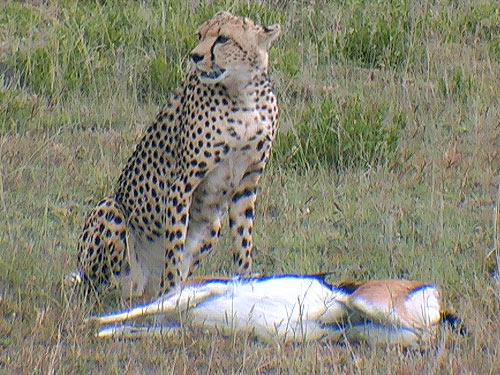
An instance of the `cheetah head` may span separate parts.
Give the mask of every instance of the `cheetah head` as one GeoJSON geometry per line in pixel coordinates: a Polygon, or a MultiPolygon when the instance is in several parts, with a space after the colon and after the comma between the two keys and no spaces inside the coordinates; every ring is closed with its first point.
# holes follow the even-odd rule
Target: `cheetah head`
{"type": "Polygon", "coordinates": [[[198,74],[200,81],[206,84],[220,83],[230,88],[243,87],[258,73],[267,73],[268,65],[268,53],[271,43],[280,35],[280,28],[278,24],[266,27],[258,25],[248,18],[238,17],[226,12],[219,12],[210,20],[202,24],[198,30],[199,44],[191,51],[191,67],[198,74]]]}

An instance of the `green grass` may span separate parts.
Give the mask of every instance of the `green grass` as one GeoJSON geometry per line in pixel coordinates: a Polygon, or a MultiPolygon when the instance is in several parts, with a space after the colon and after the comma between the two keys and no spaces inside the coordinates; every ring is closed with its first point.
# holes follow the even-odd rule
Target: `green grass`
{"type": "Polygon", "coordinates": [[[339,169],[376,165],[392,158],[396,151],[398,138],[405,125],[405,116],[403,112],[396,113],[384,104],[370,103],[370,99],[358,96],[337,98],[331,97],[323,97],[319,103],[310,103],[309,108],[303,111],[292,129],[278,137],[274,150],[280,163],[284,162],[288,165],[301,169],[322,165],[339,169]]]}
{"type": "MultiPolygon", "coordinates": [[[[484,259],[493,242],[493,213],[496,202],[500,161],[500,77],[500,13],[494,0],[429,2],[395,1],[213,1],[62,1],[3,2],[0,6],[0,373],[31,374],[164,373],[421,374],[495,374],[500,372],[500,288],[490,274],[496,258],[484,259]],[[223,8],[266,24],[281,23],[284,32],[271,52],[271,72],[280,101],[280,129],[259,195],[254,239],[256,272],[333,272],[331,280],[401,277],[438,282],[446,304],[464,317],[471,335],[463,339],[446,335],[438,341],[436,350],[406,353],[397,348],[346,347],[330,344],[268,346],[244,336],[224,337],[188,331],[183,336],[169,340],[100,342],[93,337],[96,328],[82,323],[90,312],[108,311],[119,303],[115,297],[101,304],[83,303],[61,292],[60,280],[75,264],[76,240],[89,209],[111,190],[140,133],[181,79],[189,51],[196,44],[195,27],[223,8]]],[[[231,274],[234,270],[228,254],[229,240],[224,235],[216,249],[202,262],[198,274],[231,274]]]]}

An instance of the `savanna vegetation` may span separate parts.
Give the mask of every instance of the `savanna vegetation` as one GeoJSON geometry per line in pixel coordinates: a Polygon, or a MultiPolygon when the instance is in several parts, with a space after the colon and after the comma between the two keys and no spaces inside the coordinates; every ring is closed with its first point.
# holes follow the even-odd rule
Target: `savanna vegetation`
{"type": "MultiPolygon", "coordinates": [[[[155,0],[145,1],[7,0],[0,3],[0,374],[119,374],[197,373],[218,374],[500,374],[500,286],[494,217],[499,183],[500,151],[500,10],[495,0],[380,0],[298,1],[288,0],[236,1],[155,0]],[[121,303],[116,296],[82,301],[61,289],[61,280],[75,265],[76,241],[86,215],[93,205],[112,190],[121,169],[139,135],[182,77],[189,51],[196,43],[195,28],[221,9],[248,16],[263,24],[280,23],[284,32],[271,51],[271,73],[281,105],[280,126],[271,161],[262,182],[256,215],[254,271],[261,273],[304,273],[331,272],[330,280],[405,277],[439,283],[446,305],[465,319],[469,334],[463,338],[445,332],[428,351],[407,351],[400,348],[339,345],[328,343],[272,346],[243,335],[223,336],[188,331],[169,340],[99,341],[94,337],[95,327],[82,322],[87,315],[110,310],[121,303]]],[[[197,273],[229,275],[233,272],[228,241],[224,236],[215,250],[204,259],[197,273]]]]}

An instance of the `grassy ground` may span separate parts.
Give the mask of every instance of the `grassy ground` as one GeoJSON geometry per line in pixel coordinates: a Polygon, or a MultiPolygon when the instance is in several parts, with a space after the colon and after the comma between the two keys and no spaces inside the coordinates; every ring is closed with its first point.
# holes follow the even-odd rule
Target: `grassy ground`
{"type": "MultiPolygon", "coordinates": [[[[416,1],[227,1],[34,1],[5,1],[0,8],[0,373],[25,374],[287,373],[298,374],[498,374],[500,370],[500,286],[491,276],[496,257],[484,258],[493,243],[493,214],[496,201],[500,160],[500,13],[494,0],[416,1]],[[432,351],[407,353],[397,348],[377,348],[324,344],[270,346],[244,336],[224,337],[188,332],[177,339],[104,342],[94,339],[95,328],[81,322],[90,312],[109,311],[110,305],[83,303],[62,294],[59,281],[75,264],[75,243],[87,212],[101,197],[111,192],[119,172],[140,133],[181,78],[187,54],[194,45],[196,25],[224,8],[266,24],[281,22],[284,32],[271,55],[272,75],[281,104],[280,132],[259,195],[255,233],[255,272],[333,272],[331,280],[400,277],[433,281],[442,286],[446,304],[464,317],[471,335],[464,338],[443,336],[432,351]]],[[[232,274],[226,237],[202,264],[198,274],[232,274]]]]}

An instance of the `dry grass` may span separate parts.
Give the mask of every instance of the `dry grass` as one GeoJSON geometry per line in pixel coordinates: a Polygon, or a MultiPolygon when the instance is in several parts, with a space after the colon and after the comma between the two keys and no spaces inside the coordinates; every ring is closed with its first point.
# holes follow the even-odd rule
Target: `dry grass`
{"type": "MultiPolygon", "coordinates": [[[[211,373],[308,374],[500,374],[500,283],[493,276],[499,252],[485,259],[492,246],[500,160],[500,46],[500,15],[494,1],[472,2],[461,0],[440,5],[430,2],[296,1],[228,2],[168,2],[68,2],[1,3],[0,10],[0,137],[0,373],[19,374],[211,373]],[[255,233],[255,271],[264,273],[332,271],[332,280],[401,277],[432,281],[441,284],[446,303],[463,317],[471,333],[466,338],[444,334],[434,348],[422,352],[321,343],[276,346],[263,344],[245,336],[224,337],[191,331],[169,340],[97,341],[94,337],[95,328],[81,323],[90,312],[108,311],[120,303],[113,295],[102,303],[82,302],[61,292],[60,280],[75,264],[75,243],[85,215],[97,200],[109,193],[143,126],[148,123],[180,76],[185,56],[193,45],[195,25],[225,7],[267,23],[282,22],[285,32],[272,53],[273,75],[282,106],[281,129],[259,197],[255,233]],[[357,132],[361,128],[394,131],[393,141],[373,131],[357,132]],[[331,134],[344,137],[332,147],[331,134]]],[[[199,274],[231,274],[232,270],[226,237],[202,263],[199,274]]]]}

